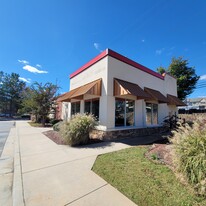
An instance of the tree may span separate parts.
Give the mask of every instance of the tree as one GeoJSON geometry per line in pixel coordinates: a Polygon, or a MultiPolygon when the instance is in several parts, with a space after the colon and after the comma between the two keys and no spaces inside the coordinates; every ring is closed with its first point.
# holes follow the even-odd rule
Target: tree
{"type": "MultiPolygon", "coordinates": [[[[165,71],[173,76],[177,79],[177,89],[178,97],[183,100],[190,94],[193,92],[196,86],[196,84],[200,77],[196,75],[194,67],[190,67],[188,61],[189,60],[185,60],[181,57],[177,57],[179,58],[172,58],[171,64],[169,66],[165,71]]],[[[159,73],[163,72],[164,67],[160,67],[156,69],[159,73]]]]}
{"type": "Polygon", "coordinates": [[[20,111],[22,114],[27,113],[31,113],[36,116],[36,119],[38,119],[37,117],[38,113],[37,115],[37,110],[38,106],[36,101],[34,101],[34,94],[35,94],[33,90],[29,87],[27,87],[23,93],[23,98],[21,111],[20,111]]]}
{"type": "Polygon", "coordinates": [[[43,85],[42,83],[35,82],[29,89],[28,87],[24,95],[23,108],[25,111],[29,111],[33,113],[36,117],[36,121],[39,122],[41,122],[43,126],[45,126],[45,122],[48,115],[52,107],[53,101],[57,92],[58,88],[58,86],[48,82],[47,83],[43,85]]]}
{"type": "Polygon", "coordinates": [[[166,68],[165,68],[161,66],[157,68],[157,72],[161,74],[165,73],[166,72],[166,68]]]}
{"type": "Polygon", "coordinates": [[[15,73],[8,74],[3,72],[4,71],[0,71],[0,111],[3,113],[7,113],[11,116],[15,115],[17,113],[21,106],[22,98],[22,94],[24,90],[26,85],[24,81],[19,80],[19,75],[15,73]]]}

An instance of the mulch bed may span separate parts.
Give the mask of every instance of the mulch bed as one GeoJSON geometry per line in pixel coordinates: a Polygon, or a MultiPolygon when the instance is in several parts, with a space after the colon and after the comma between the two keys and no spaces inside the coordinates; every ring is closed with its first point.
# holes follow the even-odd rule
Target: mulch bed
{"type": "MultiPolygon", "coordinates": [[[[59,132],[51,130],[47,131],[42,133],[57,144],[62,145],[67,145],[64,141],[60,134],[59,133],[59,132]]],[[[93,144],[103,142],[102,140],[96,139],[89,139],[88,145],[89,144],[93,144]]]]}
{"type": "Polygon", "coordinates": [[[50,130],[42,133],[45,135],[46,135],[46,136],[57,144],[62,145],[66,145],[66,144],[63,140],[61,136],[57,131],[50,130]]]}
{"type": "Polygon", "coordinates": [[[156,163],[161,163],[165,164],[171,168],[172,169],[174,167],[172,159],[172,144],[153,144],[150,148],[145,155],[147,158],[156,163]],[[155,157],[154,156],[158,158],[156,159],[152,158],[155,157]]]}

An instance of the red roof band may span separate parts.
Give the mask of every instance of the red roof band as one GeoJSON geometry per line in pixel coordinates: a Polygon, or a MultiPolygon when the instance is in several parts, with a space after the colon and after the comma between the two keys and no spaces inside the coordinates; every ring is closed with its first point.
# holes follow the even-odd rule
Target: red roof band
{"type": "Polygon", "coordinates": [[[164,76],[136,62],[116,52],[109,49],[107,49],[100,54],[94,58],[77,70],[70,75],[70,79],[74,77],[85,70],[89,67],[91,66],[102,59],[107,56],[110,56],[125,63],[143,71],[147,73],[163,80],[164,80],[164,76]]]}

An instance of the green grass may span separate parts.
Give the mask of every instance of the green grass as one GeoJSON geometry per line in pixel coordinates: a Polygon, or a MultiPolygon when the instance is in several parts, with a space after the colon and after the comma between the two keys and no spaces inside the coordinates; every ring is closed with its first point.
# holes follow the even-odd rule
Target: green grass
{"type": "Polygon", "coordinates": [[[28,122],[31,126],[36,127],[42,127],[42,124],[33,122],[28,122]]]}
{"type": "Polygon", "coordinates": [[[153,163],[143,156],[146,151],[147,151],[147,147],[135,147],[99,156],[98,157],[93,167],[93,171],[95,172],[113,186],[134,202],[140,206],[206,206],[206,200],[202,198],[198,197],[194,195],[191,189],[181,184],[176,178],[173,172],[166,166],[161,164],[157,164],[153,163]]]}
{"type": "MultiPolygon", "coordinates": [[[[28,123],[33,127],[43,127],[41,123],[29,122],[28,123]]],[[[51,124],[45,124],[45,127],[52,127],[51,124]]]]}

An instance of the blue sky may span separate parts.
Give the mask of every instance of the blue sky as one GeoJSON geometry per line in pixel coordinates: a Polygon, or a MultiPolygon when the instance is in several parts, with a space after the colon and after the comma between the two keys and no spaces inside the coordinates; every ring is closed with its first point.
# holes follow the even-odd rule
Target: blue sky
{"type": "MultiPolygon", "coordinates": [[[[162,66],[167,67],[171,61],[171,58],[181,56],[185,59],[189,59],[190,66],[194,66],[197,74],[201,76],[200,85],[206,83],[206,0],[200,0],[196,1],[192,0],[147,0],[143,1],[135,0],[105,0],[103,1],[91,0],[6,0],[0,0],[0,70],[9,73],[14,72],[19,74],[21,78],[27,80],[29,86],[33,81],[58,83],[61,88],[60,92],[65,92],[69,90],[69,75],[97,55],[103,50],[109,48],[155,71],[158,66],[162,66]]],[[[206,96],[206,87],[201,89],[197,89],[190,97],[199,97],[206,96]]]]}

